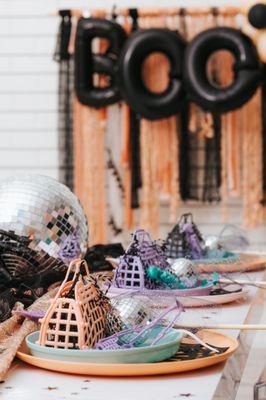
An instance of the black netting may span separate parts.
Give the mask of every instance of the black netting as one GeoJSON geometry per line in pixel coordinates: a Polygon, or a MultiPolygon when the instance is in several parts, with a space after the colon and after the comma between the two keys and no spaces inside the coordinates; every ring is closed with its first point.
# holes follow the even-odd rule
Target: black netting
{"type": "MultiPolygon", "coordinates": [[[[130,109],[130,138],[131,170],[131,207],[134,209],[139,207],[139,196],[138,192],[142,185],[141,176],[141,171],[140,148],[140,118],[134,111],[130,109]]],[[[138,12],[136,8],[129,9],[129,14],[132,20],[132,24],[131,31],[133,32],[138,29],[138,12]]]]}
{"type": "Polygon", "coordinates": [[[59,119],[58,123],[60,158],[60,180],[64,183],[71,189],[73,189],[73,105],[74,83],[74,60],[68,49],[71,32],[71,15],[69,10],[60,10],[61,21],[58,32],[56,48],[54,54],[54,58],[59,64],[58,102],[59,119]]]}
{"type": "Polygon", "coordinates": [[[183,258],[194,259],[202,257],[204,246],[204,241],[202,236],[197,226],[193,221],[192,214],[188,213],[182,215],[179,221],[172,230],[169,232],[164,245],[164,249],[166,256],[174,259],[183,258]]]}
{"type": "Polygon", "coordinates": [[[32,249],[31,240],[27,237],[19,236],[12,232],[0,230],[0,322],[10,317],[13,306],[18,301],[24,304],[25,308],[29,306],[40,296],[47,291],[47,288],[53,283],[63,279],[66,271],[66,267],[60,259],[53,258],[43,251],[36,251],[32,249]]]}
{"type": "Polygon", "coordinates": [[[188,106],[182,115],[183,121],[181,125],[180,156],[180,174],[181,194],[183,201],[188,199],[206,202],[220,201],[219,189],[221,182],[221,159],[220,154],[221,132],[221,122],[219,116],[212,115],[212,137],[203,136],[189,130],[188,125],[189,120],[188,115],[188,106]]]}
{"type": "MultiPolygon", "coordinates": [[[[219,190],[221,183],[221,115],[215,115],[207,114],[197,106],[193,108],[191,113],[190,103],[186,103],[181,111],[180,155],[180,186],[181,196],[183,200],[194,200],[204,202],[216,202],[220,200],[219,190]],[[189,125],[192,117],[195,123],[192,130],[189,125]]],[[[217,72],[217,66],[215,60],[211,63],[210,74],[210,79],[219,86],[219,78],[217,72]]],[[[186,36],[187,28],[186,12],[182,12],[181,17],[181,24],[182,31],[186,36]]],[[[217,10],[214,8],[212,11],[213,19],[217,18],[217,10]]]]}

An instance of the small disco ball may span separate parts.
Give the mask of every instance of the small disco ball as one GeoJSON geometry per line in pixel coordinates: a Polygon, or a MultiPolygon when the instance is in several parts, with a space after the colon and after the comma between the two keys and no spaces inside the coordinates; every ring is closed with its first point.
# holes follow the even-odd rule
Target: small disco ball
{"type": "Polygon", "coordinates": [[[224,248],[219,239],[220,238],[214,235],[210,235],[212,236],[208,236],[205,241],[205,250],[207,254],[207,257],[210,258],[223,257],[225,253],[225,252],[224,248]]]}
{"type": "Polygon", "coordinates": [[[222,245],[220,244],[219,239],[217,236],[213,235],[209,236],[208,236],[205,241],[205,245],[209,250],[213,250],[222,249],[222,245]]]}
{"type": "Polygon", "coordinates": [[[143,298],[132,297],[128,296],[124,297],[111,298],[109,301],[111,306],[111,312],[107,314],[107,333],[110,335],[125,329],[128,329],[138,325],[147,324],[153,320],[154,314],[152,307],[152,303],[147,299],[143,300],[143,298]]]}
{"type": "Polygon", "coordinates": [[[87,221],[82,207],[78,199],[71,190],[51,177],[27,174],[29,175],[16,176],[0,181],[0,229],[11,232],[21,236],[26,236],[31,239],[29,247],[34,251],[43,253],[51,257],[62,259],[64,263],[68,263],[73,259],[85,253],[87,247],[88,235],[87,221]]]}
{"type": "Polygon", "coordinates": [[[196,286],[197,286],[198,280],[198,274],[196,270],[195,266],[192,261],[184,258],[180,258],[176,260],[171,264],[171,268],[170,272],[176,276],[179,280],[180,284],[185,288],[192,288],[196,286]]]}

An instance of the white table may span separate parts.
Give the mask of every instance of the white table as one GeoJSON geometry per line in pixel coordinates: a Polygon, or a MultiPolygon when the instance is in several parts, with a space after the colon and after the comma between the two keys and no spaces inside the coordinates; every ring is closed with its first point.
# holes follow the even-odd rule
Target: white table
{"type": "MultiPolygon", "coordinates": [[[[50,399],[105,400],[168,400],[181,399],[204,400],[214,399],[225,400],[235,399],[237,391],[241,393],[241,377],[250,356],[249,351],[256,333],[250,332],[239,335],[239,331],[226,331],[230,335],[240,338],[241,344],[239,350],[229,361],[206,369],[188,373],[155,377],[133,378],[103,378],[91,376],[74,376],[51,372],[32,367],[16,360],[13,364],[6,381],[0,385],[0,398],[4,400],[46,400],[50,399]]],[[[251,301],[258,297],[257,288],[251,288],[249,299],[245,301],[220,307],[190,310],[185,312],[182,317],[183,321],[196,321],[200,324],[214,323],[255,323],[260,322],[262,309],[261,305],[251,305],[251,301]]],[[[260,280],[264,276],[262,271],[248,274],[252,280],[260,280]]],[[[245,385],[245,394],[249,388],[251,394],[254,382],[249,382],[249,387],[246,378],[245,385]]],[[[259,333],[260,343],[266,339],[266,330],[259,333]]],[[[261,352],[257,355],[260,366],[266,355],[261,352]]],[[[245,398],[239,396],[237,398],[242,400],[245,398]]],[[[245,397],[251,400],[252,397],[245,397]]]]}

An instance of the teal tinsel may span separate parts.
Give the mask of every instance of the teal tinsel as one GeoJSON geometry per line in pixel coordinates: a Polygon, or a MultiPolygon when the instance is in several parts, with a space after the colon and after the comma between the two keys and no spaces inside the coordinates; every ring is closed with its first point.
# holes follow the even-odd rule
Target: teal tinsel
{"type": "Polygon", "coordinates": [[[151,279],[155,281],[163,284],[173,289],[177,289],[177,288],[181,289],[180,283],[177,277],[169,272],[163,270],[156,266],[148,266],[146,270],[147,276],[151,279]]]}
{"type": "MultiPolygon", "coordinates": [[[[150,266],[146,268],[146,273],[149,278],[159,283],[163,284],[172,289],[188,289],[179,281],[178,277],[167,271],[163,270],[156,266],[150,266]]],[[[207,279],[202,279],[199,286],[203,287],[210,284],[210,282],[212,282],[214,286],[218,282],[219,278],[219,273],[215,272],[212,277],[211,281],[207,279]]]]}

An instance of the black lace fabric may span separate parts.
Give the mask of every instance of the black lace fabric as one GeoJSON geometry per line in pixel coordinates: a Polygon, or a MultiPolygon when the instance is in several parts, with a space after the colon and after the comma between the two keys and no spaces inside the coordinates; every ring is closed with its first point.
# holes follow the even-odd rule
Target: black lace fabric
{"type": "Polygon", "coordinates": [[[108,257],[111,258],[117,258],[123,255],[125,251],[121,243],[112,243],[110,244],[97,244],[89,248],[86,253],[84,258],[88,264],[90,269],[91,273],[97,272],[112,271],[114,266],[108,261],[108,257]]]}
{"type": "Polygon", "coordinates": [[[216,202],[220,200],[219,190],[221,182],[221,159],[220,155],[221,147],[221,123],[220,116],[212,115],[212,137],[204,137],[195,132],[190,131],[188,125],[189,120],[188,115],[188,106],[183,113],[183,121],[181,125],[180,156],[180,173],[181,195],[184,200],[194,200],[204,202],[216,202]]]}
{"type": "MultiPolygon", "coordinates": [[[[193,200],[201,202],[217,202],[221,199],[219,191],[221,183],[221,116],[214,114],[207,114],[197,106],[191,109],[188,101],[183,107],[181,111],[180,128],[180,186],[181,196],[183,200],[193,200]],[[190,126],[191,119],[194,119],[194,128],[190,126]]],[[[186,38],[188,29],[185,8],[180,14],[180,28],[186,38]]],[[[219,85],[219,78],[217,72],[216,60],[213,60],[210,66],[210,77],[212,81],[219,85]]],[[[212,16],[217,23],[218,11],[214,7],[212,10],[212,16]]]]}
{"type": "MultiPolygon", "coordinates": [[[[140,147],[140,116],[135,113],[131,108],[130,110],[130,140],[131,162],[131,208],[134,209],[139,208],[139,190],[142,186],[141,175],[141,170],[140,147]]],[[[138,29],[138,11],[136,8],[132,8],[128,10],[132,21],[131,31],[134,32],[138,29]]]]}
{"type": "Polygon", "coordinates": [[[73,106],[74,84],[74,60],[68,49],[71,32],[72,23],[71,22],[71,14],[69,10],[61,10],[60,12],[61,20],[57,37],[57,41],[54,56],[54,60],[59,63],[58,99],[58,120],[60,167],[60,181],[66,184],[71,189],[73,189],[73,106]]]}
{"type": "Polygon", "coordinates": [[[17,301],[21,302],[27,309],[34,301],[45,293],[50,285],[54,283],[62,280],[66,272],[66,266],[60,259],[56,259],[50,256],[46,253],[42,251],[36,251],[32,249],[31,240],[27,237],[17,235],[11,232],[0,230],[0,323],[11,316],[12,309],[17,301]]]}

